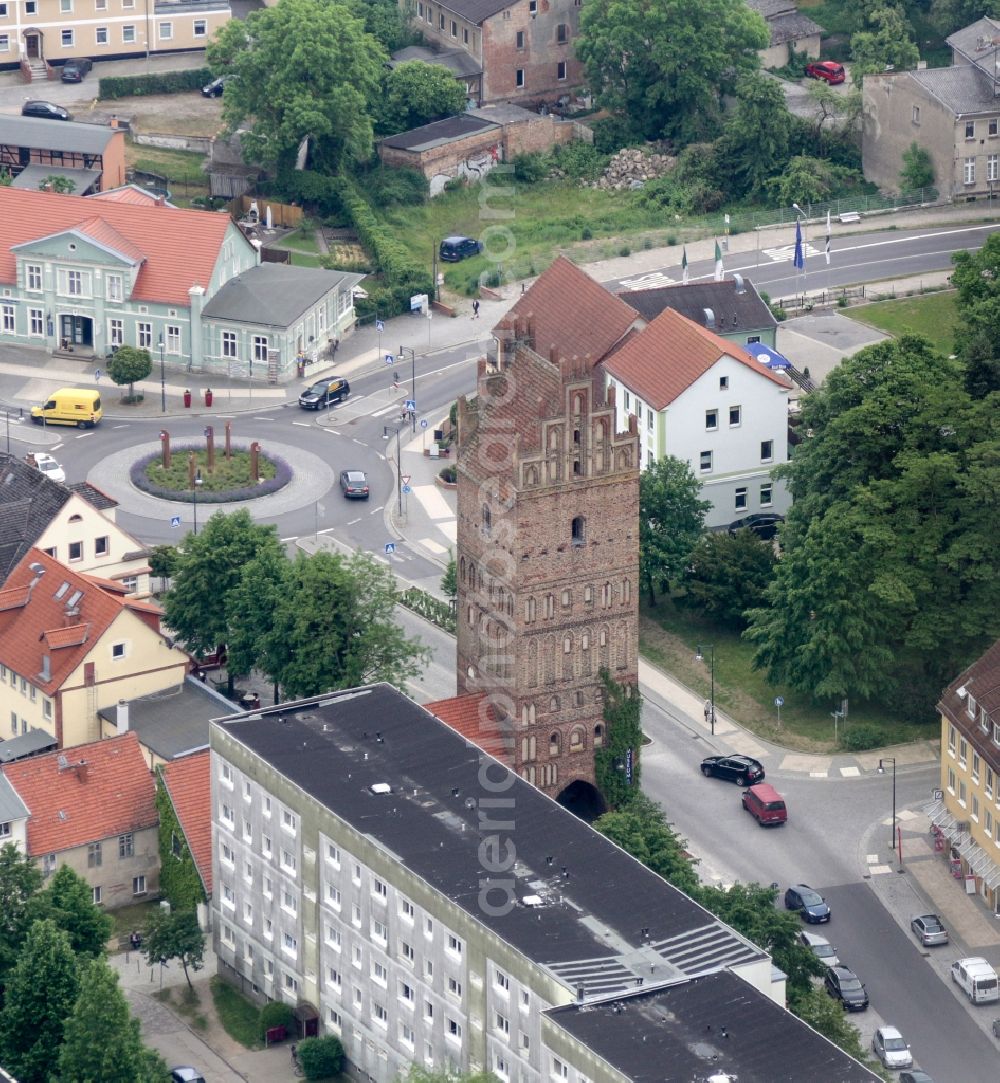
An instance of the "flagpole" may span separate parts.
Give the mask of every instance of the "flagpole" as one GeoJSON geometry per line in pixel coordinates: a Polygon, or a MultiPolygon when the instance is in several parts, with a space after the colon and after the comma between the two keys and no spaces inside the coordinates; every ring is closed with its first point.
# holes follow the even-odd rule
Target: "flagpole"
{"type": "Polygon", "coordinates": [[[831,293],[830,276],[831,250],[831,226],[830,211],[828,206],[827,214],[826,231],[825,255],[827,270],[827,293],[831,293]]]}
{"type": "Polygon", "coordinates": [[[798,266],[802,273],[802,292],[803,308],[806,302],[807,282],[807,271],[805,253],[807,242],[806,234],[802,229],[802,224],[806,216],[798,204],[794,203],[792,205],[798,216],[796,220],[796,256],[798,260],[798,266]]]}

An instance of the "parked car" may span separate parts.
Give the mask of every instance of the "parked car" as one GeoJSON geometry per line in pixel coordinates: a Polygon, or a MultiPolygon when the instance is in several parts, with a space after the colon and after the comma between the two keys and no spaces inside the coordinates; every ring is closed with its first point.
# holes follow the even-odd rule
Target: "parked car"
{"type": "Polygon", "coordinates": [[[340,473],[340,484],[344,497],[350,499],[368,499],[370,494],[367,478],[364,472],[355,470],[345,470],[340,473]]]}
{"type": "Polygon", "coordinates": [[[869,1000],[865,987],[858,977],[849,968],[842,966],[835,966],[828,969],[825,976],[824,985],[828,994],[835,999],[839,999],[844,1009],[850,1011],[865,1011],[869,1005],[869,1000]]]}
{"type": "Polygon", "coordinates": [[[842,84],[845,80],[846,74],[844,66],[834,61],[816,61],[806,65],[805,73],[809,77],[822,80],[832,85],[842,84]]]}
{"type": "Polygon", "coordinates": [[[902,1072],[899,1077],[899,1083],[934,1083],[932,1077],[925,1072],[919,1069],[913,1069],[915,1070],[902,1072]]]}
{"type": "Polygon", "coordinates": [[[728,529],[730,535],[735,535],[740,529],[747,529],[751,531],[762,540],[770,540],[776,536],[778,528],[785,520],[784,516],[771,513],[757,513],[737,520],[731,523],[728,529]]]}
{"type": "Polygon", "coordinates": [[[66,61],[61,70],[61,80],[64,82],[77,83],[82,82],[85,77],[91,70],[93,66],[93,62],[88,58],[77,58],[66,61]]]}
{"type": "Polygon", "coordinates": [[[205,1079],[196,1069],[186,1066],[175,1067],[171,1071],[171,1083],[205,1083],[205,1079]]]}
{"type": "Polygon", "coordinates": [[[201,93],[205,98],[220,97],[223,95],[227,76],[219,76],[201,88],[201,93]]]}
{"type": "Polygon", "coordinates": [[[808,923],[822,923],[829,922],[831,915],[830,908],[822,896],[808,885],[798,884],[787,888],[784,898],[784,902],[786,909],[799,912],[801,917],[808,923]]]}
{"type": "Polygon", "coordinates": [[[474,239],[460,235],[454,235],[446,238],[440,244],[439,254],[442,261],[449,262],[457,262],[476,255],[482,250],[482,244],[474,239]]]}
{"type": "Polygon", "coordinates": [[[715,777],[731,781],[743,786],[763,781],[765,774],[764,768],[760,762],[747,756],[737,755],[733,756],[712,756],[704,759],[701,764],[701,770],[705,777],[715,777]]]}
{"type": "Polygon", "coordinates": [[[812,951],[817,958],[828,967],[841,965],[836,951],[826,938],[807,930],[802,930],[799,935],[800,942],[812,951]]]}
{"type": "Polygon", "coordinates": [[[787,808],[783,797],[767,782],[755,784],[744,790],[741,796],[742,807],[753,816],[761,827],[779,826],[787,821],[787,808]]]}
{"type": "MultiPolygon", "coordinates": [[[[56,459],[47,453],[41,452],[35,452],[33,455],[33,465],[54,482],[64,483],[66,480],[66,475],[64,470],[56,459]]],[[[29,457],[29,464],[31,461],[31,457],[29,457]]]]}
{"type": "Polygon", "coordinates": [[[350,395],[350,384],[346,379],[338,377],[329,377],[318,381],[301,394],[298,401],[301,408],[317,410],[338,402],[350,395]]]}
{"type": "Polygon", "coordinates": [[[986,959],[979,957],[971,957],[957,960],[951,966],[951,978],[963,991],[972,1003],[985,1003],[996,1002],[1000,997],[1000,980],[995,969],[986,959]]]}
{"type": "Polygon", "coordinates": [[[50,119],[67,121],[72,120],[72,115],[63,107],[43,100],[28,100],[23,103],[20,115],[40,119],[50,119]]]}
{"type": "Polygon", "coordinates": [[[949,943],[949,934],[938,915],[932,913],[916,917],[911,920],[911,929],[923,946],[932,946],[945,944],[949,943]]]}
{"type": "Polygon", "coordinates": [[[876,1030],[872,1040],[872,1050],[886,1069],[899,1069],[912,1067],[913,1059],[910,1049],[897,1028],[891,1025],[884,1025],[876,1030]]]}

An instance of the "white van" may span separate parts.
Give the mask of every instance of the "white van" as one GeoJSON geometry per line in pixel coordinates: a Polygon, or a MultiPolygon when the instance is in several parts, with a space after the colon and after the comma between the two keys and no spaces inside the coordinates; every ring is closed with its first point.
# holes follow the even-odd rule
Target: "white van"
{"type": "Polygon", "coordinates": [[[985,1003],[996,1002],[1000,997],[1000,987],[996,970],[982,957],[972,957],[955,961],[951,968],[952,979],[959,985],[972,1003],[985,1003]]]}

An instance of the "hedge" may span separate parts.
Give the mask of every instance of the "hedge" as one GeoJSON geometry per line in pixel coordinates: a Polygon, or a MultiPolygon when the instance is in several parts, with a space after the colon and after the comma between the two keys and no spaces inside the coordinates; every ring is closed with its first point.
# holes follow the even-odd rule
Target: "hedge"
{"type": "MultiPolygon", "coordinates": [[[[213,492],[202,499],[207,504],[237,502],[261,497],[278,491],[286,486],[292,479],[292,470],[285,461],[269,453],[267,458],[276,468],[275,477],[257,483],[225,491],[213,492]]],[[[144,456],[135,462],[130,469],[130,478],[133,485],[140,490],[160,499],[189,503],[193,501],[191,490],[176,490],[164,488],[147,476],[146,469],[150,463],[161,458],[161,451],[157,450],[144,456]]],[[[185,455],[191,451],[202,451],[204,447],[184,445],[172,448],[172,455],[185,455]]],[[[247,451],[246,447],[233,444],[234,450],[247,451]]],[[[217,454],[223,453],[217,449],[217,454]]]]}
{"type": "Polygon", "coordinates": [[[130,97],[177,93],[199,90],[214,78],[212,72],[206,68],[127,76],[105,77],[99,80],[99,91],[98,95],[100,99],[117,99],[130,97]]]}

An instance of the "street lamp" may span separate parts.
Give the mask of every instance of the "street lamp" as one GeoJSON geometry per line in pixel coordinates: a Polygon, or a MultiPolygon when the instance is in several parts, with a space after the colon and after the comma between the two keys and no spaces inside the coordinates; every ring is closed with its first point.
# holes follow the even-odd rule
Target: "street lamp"
{"type": "Polygon", "coordinates": [[[165,413],[166,409],[165,382],[164,339],[162,334],[159,335],[158,345],[160,356],[161,397],[161,412],[165,413]]]}
{"type": "Polygon", "coordinates": [[[705,660],[704,650],[709,651],[709,656],[711,679],[711,697],[710,702],[706,707],[706,720],[711,724],[711,736],[715,736],[715,719],[716,715],[715,704],[715,653],[714,644],[703,647],[700,643],[697,647],[696,661],[701,662],[705,660]]]}
{"type": "Polygon", "coordinates": [[[196,472],[194,482],[194,486],[192,490],[193,506],[193,533],[196,537],[198,531],[197,512],[197,493],[199,488],[203,483],[200,467],[196,472]]]}
{"type": "MultiPolygon", "coordinates": [[[[415,351],[411,348],[400,345],[399,355],[405,359],[405,352],[409,352],[411,356],[411,398],[414,403],[414,408],[416,403],[415,378],[415,351]]],[[[416,410],[411,411],[412,431],[415,435],[416,415],[416,410]]]]}
{"type": "Polygon", "coordinates": [[[891,850],[895,850],[897,845],[896,820],[896,761],[895,757],[885,757],[880,759],[875,773],[880,774],[885,774],[885,768],[884,764],[889,761],[892,765],[892,816],[891,839],[891,850]]]}

